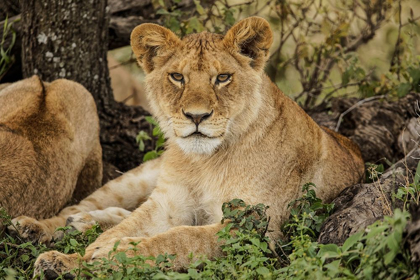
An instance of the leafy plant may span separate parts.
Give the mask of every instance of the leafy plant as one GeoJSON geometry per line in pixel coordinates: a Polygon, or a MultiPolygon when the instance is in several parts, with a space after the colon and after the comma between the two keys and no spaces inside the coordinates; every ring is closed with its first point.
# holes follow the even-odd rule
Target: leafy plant
{"type": "Polygon", "coordinates": [[[66,254],[78,253],[81,255],[85,255],[85,250],[87,246],[95,241],[99,235],[103,232],[99,225],[95,224],[94,226],[83,233],[79,231],[75,230],[70,227],[62,227],[55,230],[63,232],[63,238],[54,244],[55,249],[66,254]]]}
{"type": "MultiPolygon", "coordinates": [[[[63,231],[64,235],[63,239],[60,241],[55,243],[53,248],[48,248],[43,244],[33,244],[29,242],[25,242],[18,236],[14,237],[0,231],[0,279],[32,279],[34,268],[35,259],[42,253],[54,249],[64,253],[73,253],[75,252],[83,254],[86,247],[96,239],[102,231],[97,224],[84,233],[77,231],[69,231],[69,228],[60,228],[59,231],[63,231]]],[[[11,226],[11,218],[4,209],[0,208],[0,219],[3,227],[11,226]]]]}
{"type": "Polygon", "coordinates": [[[366,169],[366,175],[365,182],[367,183],[371,183],[378,180],[380,176],[381,175],[382,175],[385,169],[383,164],[375,164],[367,162],[365,163],[366,169]]]}
{"type": "Polygon", "coordinates": [[[290,210],[290,219],[283,225],[282,230],[286,237],[292,237],[298,234],[301,236],[306,235],[310,236],[312,240],[315,240],[318,236],[322,225],[325,219],[329,217],[333,210],[334,206],[333,204],[326,204],[322,203],[322,200],[317,197],[314,189],[316,186],[312,183],[307,183],[302,188],[302,195],[300,198],[296,199],[289,203],[288,207],[290,210]]]}
{"type": "Polygon", "coordinates": [[[420,205],[420,161],[417,166],[416,172],[414,176],[413,181],[412,183],[407,183],[406,185],[398,187],[397,193],[394,194],[394,197],[404,202],[403,209],[408,210],[411,202],[417,205],[417,206],[420,205]]]}
{"type": "Polygon", "coordinates": [[[367,228],[365,232],[359,232],[349,237],[342,246],[331,244],[319,244],[310,240],[309,236],[296,236],[292,242],[294,248],[293,253],[289,255],[290,263],[287,267],[281,268],[278,275],[280,279],[305,279],[310,278],[325,279],[418,279],[418,269],[411,264],[408,253],[402,243],[403,232],[409,217],[408,212],[403,212],[397,209],[392,217],[385,217],[384,221],[378,221],[367,228]]]}
{"type": "Polygon", "coordinates": [[[158,157],[163,153],[164,149],[165,140],[163,132],[161,131],[158,123],[154,118],[150,116],[146,116],[145,118],[148,123],[153,126],[152,137],[153,135],[154,139],[148,135],[146,131],[140,131],[136,138],[136,142],[138,143],[140,151],[144,151],[145,149],[145,145],[144,141],[147,140],[153,140],[155,139],[154,144],[154,149],[146,153],[143,158],[143,162],[145,162],[149,160],[154,159],[158,157]]]}
{"type": "Polygon", "coordinates": [[[13,28],[13,24],[17,21],[9,22],[9,21],[7,17],[6,18],[3,27],[3,32],[0,44],[0,82],[2,78],[5,75],[9,68],[14,62],[15,58],[11,54],[11,52],[16,41],[16,33],[14,29],[13,28]],[[10,44],[6,45],[6,39],[11,35],[11,39],[10,44]]]}
{"type": "Polygon", "coordinates": [[[193,2],[195,9],[183,9],[183,4],[181,0],[166,1],[158,0],[154,2],[153,0],[155,9],[158,9],[156,13],[162,16],[164,25],[169,28],[175,33],[181,36],[187,35],[187,34],[200,32],[205,30],[209,30],[217,33],[221,33],[234,24],[235,20],[235,14],[239,16],[237,11],[242,12],[242,3],[239,10],[237,10],[232,7],[237,5],[231,5],[226,1],[214,1],[206,2],[195,0],[193,2]]]}

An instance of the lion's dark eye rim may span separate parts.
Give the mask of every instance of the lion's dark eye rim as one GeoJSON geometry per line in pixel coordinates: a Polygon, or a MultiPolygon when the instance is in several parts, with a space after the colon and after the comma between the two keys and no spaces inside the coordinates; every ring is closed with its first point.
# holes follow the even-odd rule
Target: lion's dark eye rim
{"type": "Polygon", "coordinates": [[[216,81],[218,83],[224,83],[229,81],[232,75],[230,74],[221,74],[217,76],[216,81]]]}
{"type": "Polygon", "coordinates": [[[178,73],[170,73],[171,78],[176,81],[178,82],[182,82],[184,80],[184,76],[182,74],[178,73]]]}

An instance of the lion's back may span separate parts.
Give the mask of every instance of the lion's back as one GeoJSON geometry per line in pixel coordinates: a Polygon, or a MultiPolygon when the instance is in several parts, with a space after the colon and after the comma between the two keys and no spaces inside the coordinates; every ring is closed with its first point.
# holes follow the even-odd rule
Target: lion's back
{"type": "MultiPolygon", "coordinates": [[[[85,88],[77,83],[66,80],[58,80],[51,83],[45,83],[35,76],[4,87],[0,92],[0,146],[0,203],[12,216],[27,215],[39,218],[45,218],[53,215],[65,205],[71,198],[78,180],[79,175],[91,154],[95,154],[97,166],[103,165],[100,160],[101,150],[99,140],[99,123],[93,98],[85,88]]],[[[91,178],[99,183],[101,178],[91,178]]]]}

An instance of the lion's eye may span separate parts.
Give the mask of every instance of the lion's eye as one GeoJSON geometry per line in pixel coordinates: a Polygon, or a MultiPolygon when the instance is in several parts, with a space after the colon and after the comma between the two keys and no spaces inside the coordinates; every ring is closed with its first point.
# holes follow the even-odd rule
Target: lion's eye
{"type": "Polygon", "coordinates": [[[218,81],[216,82],[223,83],[229,81],[229,80],[231,76],[230,74],[221,74],[219,75],[218,75],[216,80],[218,81]]]}
{"type": "Polygon", "coordinates": [[[179,73],[171,73],[170,75],[172,79],[178,82],[182,82],[184,79],[183,75],[179,73]]]}

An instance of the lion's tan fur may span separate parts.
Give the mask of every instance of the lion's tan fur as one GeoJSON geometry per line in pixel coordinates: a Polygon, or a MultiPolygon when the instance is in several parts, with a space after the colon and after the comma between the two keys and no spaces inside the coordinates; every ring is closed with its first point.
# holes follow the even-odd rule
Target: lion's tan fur
{"type": "Polygon", "coordinates": [[[99,141],[99,126],[95,103],[89,92],[79,84],[65,80],[58,80],[51,83],[43,83],[38,77],[34,77],[4,86],[0,93],[0,206],[4,207],[12,217],[25,215],[40,219],[51,217],[55,215],[72,199],[79,200],[100,187],[102,175],[101,147],[99,141]]]}
{"type": "MultiPolygon", "coordinates": [[[[120,203],[101,205],[102,209],[112,206],[125,207],[144,198],[144,203],[119,224],[102,234],[97,241],[87,248],[84,260],[88,261],[105,256],[116,240],[121,240],[120,250],[128,249],[130,242],[142,241],[139,245],[139,253],[156,255],[165,252],[178,254],[174,265],[181,267],[187,265],[189,252],[199,255],[204,254],[211,258],[220,255],[215,234],[221,227],[222,203],[238,197],[250,204],[263,203],[269,206],[271,238],[280,238],[280,226],[288,217],[288,203],[300,195],[302,185],[309,182],[315,182],[317,195],[328,203],[347,186],[359,182],[364,172],[364,166],[358,148],[350,140],[316,124],[297,104],[287,97],[268,79],[263,70],[272,40],[272,34],[268,23],[260,18],[252,17],[239,22],[224,36],[204,32],[187,36],[181,40],[166,28],[152,24],[139,25],[132,33],[132,46],[139,63],[147,73],[146,82],[151,108],[167,138],[167,148],[161,159],[147,163],[142,167],[108,184],[80,204],[85,210],[88,200],[100,201],[103,197],[113,197],[113,193],[119,192],[120,203]],[[232,74],[227,83],[215,82],[219,74],[232,74]],[[191,115],[205,115],[206,119],[199,123],[193,123],[191,115]],[[170,73],[181,73],[184,80],[176,80],[170,73]]],[[[42,270],[69,271],[76,256],[66,256],[54,251],[40,256],[37,262],[37,273],[42,270]],[[57,258],[61,264],[57,270],[57,258]]]]}

